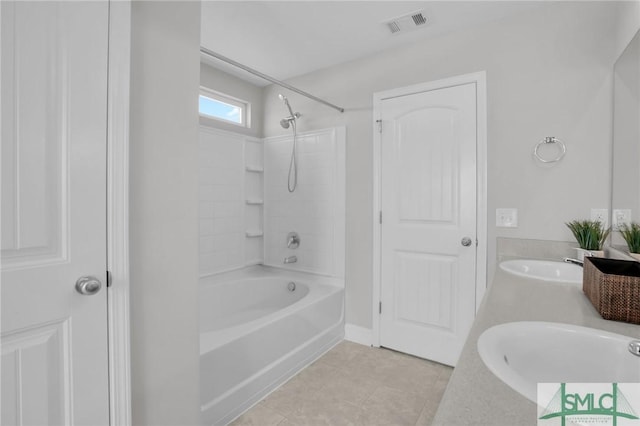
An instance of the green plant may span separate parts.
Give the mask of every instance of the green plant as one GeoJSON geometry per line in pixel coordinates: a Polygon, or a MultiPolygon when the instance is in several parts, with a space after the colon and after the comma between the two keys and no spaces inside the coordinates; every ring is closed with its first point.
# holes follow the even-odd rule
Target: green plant
{"type": "Polygon", "coordinates": [[[620,226],[620,231],[622,236],[626,242],[628,246],[630,253],[640,253],[640,224],[632,222],[629,226],[625,223],[620,226]]]}
{"type": "Polygon", "coordinates": [[[599,221],[579,220],[575,220],[568,223],[565,223],[572,232],[578,243],[581,248],[587,250],[601,250],[604,242],[609,234],[610,232],[610,228],[605,229],[599,221]]]}

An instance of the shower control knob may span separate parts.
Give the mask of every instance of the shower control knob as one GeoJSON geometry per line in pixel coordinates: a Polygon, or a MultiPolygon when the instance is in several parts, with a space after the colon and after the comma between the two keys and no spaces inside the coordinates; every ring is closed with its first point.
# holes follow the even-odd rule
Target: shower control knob
{"type": "Polygon", "coordinates": [[[462,246],[468,247],[469,246],[472,244],[472,239],[468,237],[463,237],[461,241],[462,246]]]}
{"type": "Polygon", "coordinates": [[[295,249],[299,247],[300,243],[300,239],[299,235],[295,232],[289,232],[287,236],[287,248],[291,249],[295,249]]]}
{"type": "Polygon", "coordinates": [[[84,276],[79,278],[76,282],[75,287],[76,291],[82,295],[93,295],[99,292],[101,288],[102,284],[101,284],[100,280],[95,277],[91,276],[84,276]]]}

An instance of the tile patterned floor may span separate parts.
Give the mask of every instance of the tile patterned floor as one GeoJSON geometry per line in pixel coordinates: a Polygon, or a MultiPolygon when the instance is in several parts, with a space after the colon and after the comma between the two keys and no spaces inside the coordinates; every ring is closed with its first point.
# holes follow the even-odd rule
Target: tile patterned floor
{"type": "Polygon", "coordinates": [[[430,425],[453,368],[385,349],[372,348],[350,342],[343,341],[319,359],[233,422],[231,426],[339,426],[346,425],[369,426],[385,425],[392,426],[430,425]]]}

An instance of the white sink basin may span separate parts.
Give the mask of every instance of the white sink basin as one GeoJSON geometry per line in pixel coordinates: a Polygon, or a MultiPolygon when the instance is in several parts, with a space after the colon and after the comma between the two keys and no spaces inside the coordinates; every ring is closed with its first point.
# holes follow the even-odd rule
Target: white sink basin
{"type": "Polygon", "coordinates": [[[510,260],[501,262],[499,266],[503,270],[515,275],[547,281],[553,281],[567,283],[581,284],[583,276],[583,268],[577,265],[564,262],[548,261],[544,260],[522,259],[510,260]]]}
{"type": "Polygon", "coordinates": [[[640,356],[633,355],[627,347],[631,341],[640,339],[589,328],[566,324],[546,322],[511,322],[489,328],[478,339],[477,347],[481,358],[491,372],[516,391],[530,400],[536,402],[537,383],[621,383],[640,382],[640,356]]]}

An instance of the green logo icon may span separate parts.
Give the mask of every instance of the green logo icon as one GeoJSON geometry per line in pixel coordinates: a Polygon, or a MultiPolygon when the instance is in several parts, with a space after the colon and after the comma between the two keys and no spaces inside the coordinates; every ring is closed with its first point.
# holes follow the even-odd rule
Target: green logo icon
{"type": "Polygon", "coordinates": [[[588,391],[588,384],[578,387],[583,392],[567,392],[566,383],[561,383],[557,391],[542,412],[538,420],[546,420],[556,418],[560,418],[562,426],[565,426],[567,419],[582,421],[591,423],[599,419],[598,423],[602,423],[603,417],[609,417],[612,425],[617,426],[619,418],[634,420],[640,419],[626,397],[620,390],[617,383],[611,383],[611,391],[588,391]],[[578,415],[582,419],[576,419],[578,415]]]}

